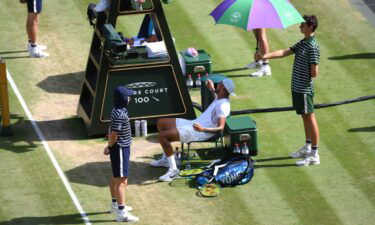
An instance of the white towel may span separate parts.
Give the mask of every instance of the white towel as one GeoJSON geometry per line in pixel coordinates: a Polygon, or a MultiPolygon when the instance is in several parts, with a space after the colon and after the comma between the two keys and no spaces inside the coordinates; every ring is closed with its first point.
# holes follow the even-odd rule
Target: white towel
{"type": "Polygon", "coordinates": [[[167,57],[168,55],[166,49],[166,47],[164,41],[161,41],[159,42],[145,43],[146,49],[148,53],[148,57],[151,58],[158,58],[167,57]]]}

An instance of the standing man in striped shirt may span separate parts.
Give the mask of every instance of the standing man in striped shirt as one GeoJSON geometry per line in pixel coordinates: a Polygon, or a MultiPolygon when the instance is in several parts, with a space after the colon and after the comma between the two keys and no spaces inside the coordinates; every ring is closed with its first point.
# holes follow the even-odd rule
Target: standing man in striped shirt
{"type": "Polygon", "coordinates": [[[48,48],[47,47],[43,45],[39,45],[37,42],[38,27],[39,21],[39,14],[41,13],[42,9],[42,0],[19,0],[19,2],[23,4],[27,3],[28,14],[27,16],[26,29],[28,37],[28,44],[27,46],[30,57],[37,58],[45,58],[49,56],[49,53],[48,53],[44,51],[48,48]]]}
{"type": "Polygon", "coordinates": [[[301,32],[305,37],[290,48],[284,50],[280,50],[270,53],[262,55],[258,54],[257,59],[266,59],[279,58],[295,54],[295,58],[293,68],[291,88],[292,92],[293,106],[295,109],[297,114],[301,115],[304,125],[306,140],[306,144],[299,150],[290,154],[290,157],[295,158],[304,158],[295,163],[299,166],[320,164],[320,160],[318,152],[319,134],[318,124],[315,117],[313,100],[314,94],[314,85],[313,78],[316,78],[318,74],[318,67],[320,55],[319,45],[315,36],[314,33],[318,25],[318,18],[314,15],[305,15],[304,17],[305,22],[301,23],[300,28],[301,32]]]}
{"type": "Polygon", "coordinates": [[[127,108],[131,96],[133,95],[134,91],[126,88],[122,86],[118,86],[115,90],[114,95],[114,108],[112,109],[108,137],[108,145],[104,150],[104,155],[110,155],[113,177],[110,184],[110,189],[112,200],[111,213],[117,212],[117,216],[116,220],[120,222],[124,221],[127,222],[134,222],[139,221],[139,218],[134,216],[129,213],[133,208],[129,206],[125,206],[125,188],[127,185],[130,153],[130,149],[132,138],[127,108]]]}

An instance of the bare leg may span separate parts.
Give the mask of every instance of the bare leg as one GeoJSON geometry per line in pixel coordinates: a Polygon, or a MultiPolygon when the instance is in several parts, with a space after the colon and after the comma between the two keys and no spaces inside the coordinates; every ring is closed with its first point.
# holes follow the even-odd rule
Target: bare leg
{"type": "Polygon", "coordinates": [[[115,178],[112,178],[110,182],[110,185],[109,186],[112,199],[115,198],[116,198],[116,185],[115,178]]]}
{"type": "Polygon", "coordinates": [[[173,155],[173,148],[171,144],[171,142],[175,141],[179,141],[180,139],[179,133],[176,127],[173,128],[159,132],[159,142],[161,145],[166,156],[168,157],[173,155]]]}
{"type": "Polygon", "coordinates": [[[116,197],[118,205],[125,205],[125,188],[127,185],[127,177],[115,177],[114,180],[115,185],[116,197]]]}
{"type": "MultiPolygon", "coordinates": [[[[260,53],[263,55],[267,53],[269,53],[269,45],[266,33],[266,29],[264,28],[259,28],[261,29],[257,29],[253,30],[253,33],[255,37],[258,41],[258,45],[260,53]]],[[[268,61],[267,59],[266,62],[268,61]]]]}
{"type": "Polygon", "coordinates": [[[28,13],[26,27],[27,32],[29,40],[32,42],[30,43],[37,43],[38,26],[39,18],[39,14],[35,13],[28,13]]]}
{"type": "Polygon", "coordinates": [[[158,119],[157,124],[157,128],[159,133],[165,130],[176,128],[176,118],[160,118],[162,119],[158,119]]]}
{"type": "Polygon", "coordinates": [[[314,113],[311,113],[307,114],[302,114],[302,119],[303,119],[306,137],[306,139],[311,139],[311,142],[312,146],[318,146],[319,142],[319,130],[317,122],[314,113]]]}

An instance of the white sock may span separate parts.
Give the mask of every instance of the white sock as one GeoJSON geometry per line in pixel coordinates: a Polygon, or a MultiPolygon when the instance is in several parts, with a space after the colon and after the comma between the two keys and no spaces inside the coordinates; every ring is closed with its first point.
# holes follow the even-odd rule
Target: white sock
{"type": "Polygon", "coordinates": [[[175,170],[177,170],[176,162],[175,159],[174,154],[172,155],[168,157],[167,157],[170,169],[175,170]]]}

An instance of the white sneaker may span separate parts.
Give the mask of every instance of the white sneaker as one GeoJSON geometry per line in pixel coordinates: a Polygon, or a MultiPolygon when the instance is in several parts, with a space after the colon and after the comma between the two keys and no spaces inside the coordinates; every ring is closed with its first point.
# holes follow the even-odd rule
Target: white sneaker
{"type": "Polygon", "coordinates": [[[249,64],[245,65],[245,68],[250,69],[254,69],[258,68],[262,65],[262,61],[261,60],[259,61],[255,61],[249,64]]]}
{"type": "Polygon", "coordinates": [[[96,6],[94,9],[96,12],[102,12],[106,10],[108,8],[109,4],[107,0],[101,0],[96,6]]]}
{"type": "MultiPolygon", "coordinates": [[[[109,212],[112,214],[117,213],[118,209],[118,207],[117,203],[112,203],[111,206],[111,208],[109,212]]],[[[130,206],[125,205],[125,211],[126,211],[128,212],[133,210],[134,209],[130,206]]]]}
{"type": "Polygon", "coordinates": [[[297,166],[302,166],[315,165],[319,165],[320,163],[320,159],[319,154],[314,155],[316,156],[312,155],[309,155],[305,158],[301,160],[298,160],[296,163],[297,166]]]}
{"type": "Polygon", "coordinates": [[[306,146],[304,146],[297,151],[290,154],[290,157],[293,158],[303,158],[307,157],[310,154],[311,150],[311,146],[310,148],[305,145],[306,146]]]}
{"type": "MultiPolygon", "coordinates": [[[[45,51],[47,48],[47,46],[43,45],[37,44],[37,46],[40,50],[45,51]]],[[[27,46],[28,49],[31,48],[31,43],[29,42],[27,46]]]]}
{"type": "Polygon", "coordinates": [[[139,218],[135,216],[124,210],[120,210],[122,211],[118,211],[116,221],[121,222],[135,222],[139,221],[139,218]]]}
{"type": "Polygon", "coordinates": [[[49,56],[49,53],[46,52],[37,47],[31,47],[28,49],[30,57],[33,58],[45,58],[49,56]]]}
{"type": "MultiPolygon", "coordinates": [[[[158,159],[160,160],[155,160],[151,161],[150,165],[153,167],[164,167],[169,168],[169,165],[167,157],[163,153],[162,158],[158,159]]],[[[180,156],[176,154],[176,151],[174,154],[177,167],[178,166],[182,165],[181,164],[181,158],[180,156]]]]}
{"type": "Polygon", "coordinates": [[[271,69],[269,65],[262,65],[258,70],[250,74],[251,77],[257,77],[268,76],[272,74],[271,71],[271,69]]]}
{"type": "Polygon", "coordinates": [[[175,170],[169,169],[167,173],[164,175],[160,177],[159,176],[159,181],[162,181],[167,182],[171,181],[175,178],[178,177],[179,173],[179,170],[177,169],[175,170]]]}

